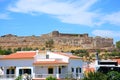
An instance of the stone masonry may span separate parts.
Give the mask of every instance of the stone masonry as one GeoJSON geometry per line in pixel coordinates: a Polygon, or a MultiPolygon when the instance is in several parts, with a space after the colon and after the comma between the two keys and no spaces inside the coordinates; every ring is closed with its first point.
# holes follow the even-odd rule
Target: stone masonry
{"type": "Polygon", "coordinates": [[[63,46],[69,46],[80,47],[86,49],[100,49],[109,48],[107,49],[113,48],[113,39],[111,38],[95,37],[89,37],[88,34],[70,34],[60,33],[57,31],[53,31],[53,32],[46,34],[44,34],[40,36],[23,36],[19,37],[15,35],[10,35],[12,34],[5,35],[0,37],[0,47],[5,48],[9,48],[24,47],[30,47],[34,48],[36,47],[40,48],[38,47],[43,47],[45,46],[45,42],[51,39],[54,41],[54,45],[58,45],[62,47],[63,46]]]}

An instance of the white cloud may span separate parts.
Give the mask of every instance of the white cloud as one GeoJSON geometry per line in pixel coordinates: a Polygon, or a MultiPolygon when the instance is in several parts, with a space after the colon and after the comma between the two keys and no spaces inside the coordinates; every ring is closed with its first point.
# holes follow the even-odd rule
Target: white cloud
{"type": "Polygon", "coordinates": [[[115,12],[111,14],[105,15],[103,19],[104,22],[107,22],[111,24],[120,25],[120,10],[119,12],[115,12]]]}
{"type": "Polygon", "coordinates": [[[113,38],[114,37],[118,37],[116,38],[120,37],[120,31],[116,31],[106,30],[94,30],[92,33],[93,35],[98,36],[105,37],[109,37],[113,38]]]}
{"type": "Polygon", "coordinates": [[[4,13],[0,13],[0,19],[10,19],[9,15],[4,13]]]}
{"type": "Polygon", "coordinates": [[[93,22],[93,18],[97,18],[96,17],[97,14],[94,12],[95,13],[87,11],[89,10],[91,6],[97,2],[97,0],[79,0],[81,1],[77,0],[75,1],[71,0],[67,1],[49,0],[19,0],[19,1],[14,4],[15,5],[10,5],[8,8],[8,10],[15,12],[28,13],[35,13],[33,12],[49,14],[57,18],[63,22],[67,23],[76,24],[80,24],[89,26],[93,26],[94,25],[93,22]]]}
{"type": "Polygon", "coordinates": [[[105,14],[101,12],[102,11],[97,12],[98,8],[97,10],[91,10],[91,7],[99,1],[100,0],[20,0],[18,1],[14,4],[9,5],[8,10],[14,12],[18,12],[30,14],[32,15],[36,13],[38,14],[39,13],[48,14],[57,18],[61,21],[65,23],[76,24],[84,25],[89,26],[101,26],[103,24],[107,23],[111,24],[120,25],[120,12],[115,12],[111,14],[105,14]]]}

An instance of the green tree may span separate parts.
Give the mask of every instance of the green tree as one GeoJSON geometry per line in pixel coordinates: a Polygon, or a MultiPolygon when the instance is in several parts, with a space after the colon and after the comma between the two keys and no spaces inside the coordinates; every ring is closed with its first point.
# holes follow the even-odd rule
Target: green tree
{"type": "Polygon", "coordinates": [[[23,76],[19,76],[14,80],[23,80],[22,77],[23,76]]]}
{"type": "Polygon", "coordinates": [[[9,49],[5,50],[5,54],[8,55],[12,53],[12,52],[11,48],[7,48],[9,49]]]}
{"type": "Polygon", "coordinates": [[[22,51],[22,48],[20,47],[16,48],[14,48],[14,52],[21,51],[22,51]]]}
{"type": "Polygon", "coordinates": [[[116,44],[116,49],[117,47],[120,51],[120,41],[117,41],[116,44]]]}
{"type": "Polygon", "coordinates": [[[26,51],[34,50],[30,47],[25,47],[21,50],[26,51]]]}
{"type": "Polygon", "coordinates": [[[0,49],[0,55],[8,55],[12,53],[12,52],[11,48],[6,49],[8,50],[2,49],[0,49]]]}
{"type": "Polygon", "coordinates": [[[120,73],[116,71],[111,71],[107,73],[108,79],[109,80],[120,80],[120,73]]]}
{"type": "Polygon", "coordinates": [[[53,39],[49,39],[49,40],[45,42],[45,47],[50,49],[50,51],[53,47],[54,43],[53,39]]]}

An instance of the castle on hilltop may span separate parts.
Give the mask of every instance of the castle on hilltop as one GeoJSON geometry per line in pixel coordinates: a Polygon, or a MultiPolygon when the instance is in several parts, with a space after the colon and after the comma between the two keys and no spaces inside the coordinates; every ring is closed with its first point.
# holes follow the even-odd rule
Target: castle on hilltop
{"type": "Polygon", "coordinates": [[[99,36],[93,37],[89,37],[87,33],[85,34],[69,34],[59,33],[59,31],[53,31],[53,32],[46,34],[42,35],[42,37],[47,37],[45,38],[49,37],[53,39],[55,43],[55,44],[59,45],[63,45],[72,46],[81,47],[85,49],[103,49],[101,48],[105,49],[103,48],[109,48],[107,49],[112,48],[113,48],[113,39],[111,38],[104,38],[99,36]]]}
{"type": "Polygon", "coordinates": [[[44,34],[40,36],[19,36],[21,37],[14,35],[10,35],[12,34],[5,35],[0,37],[0,47],[6,48],[4,47],[10,48],[10,47],[14,48],[19,47],[33,47],[31,48],[35,47],[33,48],[38,47],[43,47],[45,46],[45,42],[51,39],[54,41],[54,45],[55,45],[59,46],[58,45],[62,48],[66,47],[64,46],[79,47],[83,49],[110,49],[114,47],[113,40],[112,38],[108,38],[98,37],[99,36],[95,37],[89,37],[89,35],[87,34],[71,34],[59,33],[59,31],[54,31],[47,34],[44,34]]]}

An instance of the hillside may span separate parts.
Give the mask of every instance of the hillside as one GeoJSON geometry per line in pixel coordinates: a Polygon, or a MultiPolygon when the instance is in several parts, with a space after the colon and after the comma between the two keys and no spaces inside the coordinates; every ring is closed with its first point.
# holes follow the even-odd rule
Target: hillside
{"type": "Polygon", "coordinates": [[[49,45],[47,44],[45,43],[48,42],[52,40],[53,42],[52,46],[51,48],[55,50],[70,51],[70,50],[81,49],[110,49],[114,47],[113,44],[113,39],[111,38],[94,37],[89,37],[88,34],[68,34],[60,33],[57,31],[53,31],[53,32],[46,34],[41,35],[43,36],[19,36],[10,34],[4,35],[0,37],[0,47],[3,49],[12,48],[10,49],[19,48],[23,48],[42,49],[49,48],[45,45],[49,45]]]}

